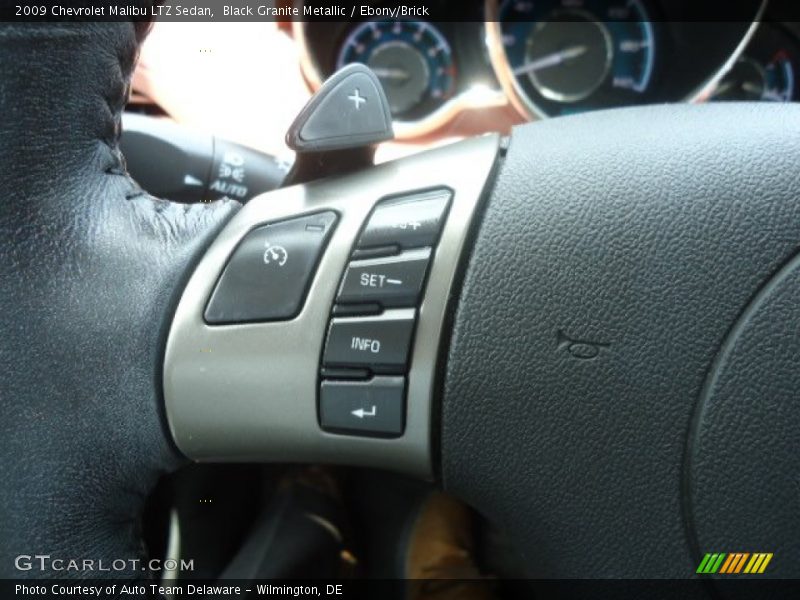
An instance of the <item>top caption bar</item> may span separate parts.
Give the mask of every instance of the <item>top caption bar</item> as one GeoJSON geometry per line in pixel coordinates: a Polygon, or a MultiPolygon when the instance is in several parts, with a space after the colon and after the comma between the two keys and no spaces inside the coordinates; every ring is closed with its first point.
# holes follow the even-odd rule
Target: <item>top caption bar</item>
{"type": "MultiPolygon", "coordinates": [[[[139,0],[120,1],[116,0],[0,0],[0,22],[98,22],[141,21],[204,22],[343,21],[412,19],[436,22],[480,22],[498,11],[486,11],[487,0],[390,1],[378,0],[365,2],[308,0],[304,1],[270,0],[170,0],[166,2],[139,0]]],[[[757,17],[764,1],[770,2],[769,17],[774,20],[789,21],[800,21],[800,2],[793,0],[695,0],[688,3],[671,0],[647,0],[653,7],[651,21],[683,21],[748,22],[757,17]]],[[[495,5],[503,0],[489,0],[489,5],[495,5]]],[[[529,2],[532,0],[504,0],[507,2],[529,2]]],[[[579,4],[583,0],[572,0],[579,4]]]]}

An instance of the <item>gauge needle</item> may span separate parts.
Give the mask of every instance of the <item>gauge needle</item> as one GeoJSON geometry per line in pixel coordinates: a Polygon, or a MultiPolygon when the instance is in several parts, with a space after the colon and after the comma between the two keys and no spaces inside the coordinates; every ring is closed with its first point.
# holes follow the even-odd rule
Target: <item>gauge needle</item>
{"type": "Polygon", "coordinates": [[[407,71],[397,68],[372,67],[373,72],[381,79],[386,79],[400,81],[408,80],[410,76],[407,71]]]}
{"type": "MultiPolygon", "coordinates": [[[[738,83],[734,80],[721,82],[711,96],[716,98],[723,95],[732,90],[738,83]]],[[[758,85],[746,81],[739,84],[741,90],[755,96],[761,96],[763,92],[762,88],[758,85]]]]}
{"type": "Polygon", "coordinates": [[[749,82],[744,82],[742,85],[742,89],[746,92],[755,95],[760,95],[764,92],[760,85],[749,82]]]}
{"type": "Polygon", "coordinates": [[[736,81],[730,80],[728,81],[724,81],[718,84],[718,85],[712,94],[712,97],[717,97],[722,95],[728,92],[732,89],[736,81]]]}
{"type": "Polygon", "coordinates": [[[516,76],[537,71],[555,66],[563,63],[568,60],[576,58],[584,54],[588,51],[588,47],[584,45],[576,45],[550,54],[524,64],[514,69],[513,72],[516,76]]]}

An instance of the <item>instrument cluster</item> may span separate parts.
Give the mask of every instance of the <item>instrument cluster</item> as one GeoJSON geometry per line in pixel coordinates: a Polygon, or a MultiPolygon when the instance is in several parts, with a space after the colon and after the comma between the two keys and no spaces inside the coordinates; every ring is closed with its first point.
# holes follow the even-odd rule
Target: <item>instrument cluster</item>
{"type": "Polygon", "coordinates": [[[502,103],[503,98],[488,62],[484,43],[485,29],[478,10],[473,21],[444,23],[419,20],[369,20],[351,23],[311,22],[294,22],[293,35],[300,45],[303,72],[312,89],[316,89],[330,74],[348,63],[359,62],[368,65],[381,80],[395,120],[395,131],[401,137],[417,137],[441,127],[465,109],[486,102],[502,103]]]}
{"type": "Polygon", "coordinates": [[[367,64],[383,83],[392,111],[398,138],[413,138],[433,133],[470,109],[509,106],[515,109],[519,122],[604,108],[663,102],[726,100],[792,101],[798,98],[800,47],[794,25],[770,22],[766,0],[731,0],[748,19],[710,21],[688,0],[473,0],[469,17],[458,22],[407,20],[369,20],[346,23],[314,22],[294,23],[294,36],[301,47],[303,73],[313,89],[341,66],[354,62],[367,64]]]}

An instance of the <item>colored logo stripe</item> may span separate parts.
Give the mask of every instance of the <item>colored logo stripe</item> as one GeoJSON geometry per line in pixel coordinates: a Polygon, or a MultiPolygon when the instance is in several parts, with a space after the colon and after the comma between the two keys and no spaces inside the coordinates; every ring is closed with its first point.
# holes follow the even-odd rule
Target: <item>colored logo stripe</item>
{"type": "Polygon", "coordinates": [[[744,573],[763,573],[773,556],[773,553],[755,553],[745,568],[744,573]]]}
{"type": "Polygon", "coordinates": [[[749,553],[731,553],[723,564],[719,572],[722,574],[728,574],[739,573],[743,566],[745,561],[750,555],[749,553]]]}
{"type": "Polygon", "coordinates": [[[706,574],[711,574],[716,573],[726,556],[726,553],[707,553],[704,557],[696,572],[706,574]]]}
{"type": "Polygon", "coordinates": [[[738,574],[742,573],[751,574],[762,574],[773,557],[773,553],[706,553],[696,571],[699,574],[738,574]]]}

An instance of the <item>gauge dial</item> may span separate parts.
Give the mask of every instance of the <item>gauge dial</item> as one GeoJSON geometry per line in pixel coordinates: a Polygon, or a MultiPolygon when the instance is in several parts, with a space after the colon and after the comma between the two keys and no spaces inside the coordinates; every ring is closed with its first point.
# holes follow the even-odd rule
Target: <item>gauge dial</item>
{"type": "MultiPolygon", "coordinates": [[[[564,13],[565,20],[542,21],[536,24],[526,41],[525,62],[514,69],[514,75],[527,76],[532,84],[541,95],[551,100],[566,103],[577,102],[587,97],[601,85],[609,71],[613,54],[611,38],[607,28],[589,15],[579,14],[585,19],[575,19],[576,13],[564,13]]],[[[553,17],[561,17],[560,13],[553,17]]]]}
{"type": "Polygon", "coordinates": [[[542,115],[554,115],[613,105],[634,103],[648,90],[652,77],[655,52],[653,27],[641,0],[506,0],[500,10],[500,16],[503,45],[510,72],[532,113],[542,115]]]}
{"type": "Polygon", "coordinates": [[[788,102],[798,98],[797,83],[798,48],[795,42],[779,28],[773,25],[763,24],[743,55],[738,60],[718,85],[712,97],[713,100],[764,101],[788,102]]]}
{"type": "Polygon", "coordinates": [[[455,87],[455,66],[451,49],[447,41],[437,29],[429,23],[420,21],[368,21],[360,24],[349,33],[340,50],[337,62],[337,69],[354,61],[368,65],[382,82],[394,117],[412,118],[435,108],[451,96],[455,87]]]}

